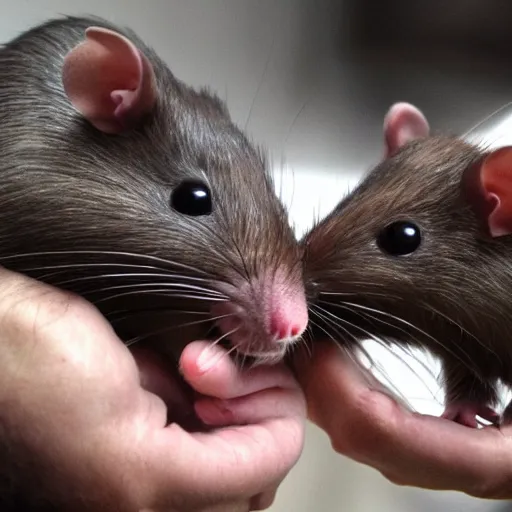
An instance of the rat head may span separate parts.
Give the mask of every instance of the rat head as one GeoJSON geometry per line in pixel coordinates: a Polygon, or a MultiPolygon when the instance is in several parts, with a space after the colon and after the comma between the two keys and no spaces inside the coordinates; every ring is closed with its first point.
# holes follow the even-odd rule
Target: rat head
{"type": "MultiPolygon", "coordinates": [[[[487,154],[458,138],[429,136],[429,127],[425,118],[414,106],[398,103],[392,107],[385,119],[386,157],[336,209],[309,232],[304,239],[306,280],[314,323],[321,326],[321,330],[340,341],[380,336],[426,345],[436,352],[454,352],[463,333],[468,333],[468,345],[491,344],[497,316],[497,303],[509,310],[507,294],[512,277],[508,272],[511,250],[510,238],[501,236],[512,232],[512,148],[507,148],[487,154]]],[[[465,351],[470,347],[466,345],[459,348],[465,351]]]]}
{"type": "MultiPolygon", "coordinates": [[[[127,36],[108,26],[88,27],[83,20],[74,20],[44,25],[11,44],[5,52],[23,51],[34,59],[33,69],[24,69],[22,80],[30,81],[30,74],[57,72],[58,76],[43,92],[44,80],[32,80],[25,99],[28,106],[22,125],[16,126],[17,151],[3,157],[2,182],[3,197],[27,197],[15,212],[24,224],[9,228],[11,258],[4,259],[5,265],[29,272],[30,266],[20,254],[33,252],[40,269],[45,264],[37,276],[92,299],[111,318],[115,311],[131,318],[129,335],[147,335],[145,321],[135,313],[147,312],[204,314],[203,319],[192,323],[204,328],[194,336],[203,335],[215,325],[239,352],[262,359],[281,359],[289,345],[305,331],[307,318],[299,250],[284,209],[276,196],[263,157],[233,124],[222,101],[205,91],[196,92],[176,79],[161,60],[134,35],[127,36]],[[23,48],[25,41],[35,48],[39,40],[54,57],[47,62],[37,62],[40,57],[23,48]],[[68,37],[69,49],[63,60],[59,55],[68,37]]],[[[175,332],[163,329],[165,338],[172,340],[175,332]]]]}

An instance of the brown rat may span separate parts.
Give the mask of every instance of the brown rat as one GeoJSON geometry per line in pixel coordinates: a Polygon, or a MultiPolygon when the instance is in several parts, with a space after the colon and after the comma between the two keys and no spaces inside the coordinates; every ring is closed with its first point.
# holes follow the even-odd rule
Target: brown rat
{"type": "MultiPolygon", "coordinates": [[[[130,30],[121,29],[101,19],[71,17],[49,21],[24,33],[0,49],[0,264],[86,297],[102,311],[126,343],[148,342],[175,353],[186,343],[218,333],[217,339],[228,339],[243,357],[250,356],[256,362],[278,362],[305,330],[308,318],[302,278],[301,254],[285,210],[275,193],[272,180],[263,155],[232,122],[225,104],[207,90],[194,90],[176,78],[161,59],[130,30]]],[[[58,510],[55,500],[45,501],[41,473],[29,479],[32,463],[21,447],[15,448],[0,423],[0,509],[5,510],[58,510]]]]}
{"type": "Polygon", "coordinates": [[[84,296],[96,304],[128,343],[148,338],[178,342],[206,336],[214,326],[242,354],[260,361],[278,361],[305,329],[307,320],[299,250],[284,207],[276,196],[264,157],[232,122],[224,102],[206,90],[196,91],[175,78],[164,62],[130,30],[123,30],[99,18],[68,18],[52,20],[30,30],[5,45],[0,52],[0,197],[0,263],[84,296]],[[168,330],[187,323],[188,331],[168,330]]]}
{"type": "MultiPolygon", "coordinates": [[[[446,407],[444,416],[470,426],[476,426],[476,415],[496,422],[497,382],[512,384],[512,227],[512,147],[489,151],[456,137],[430,135],[429,125],[422,113],[412,105],[402,103],[392,106],[385,119],[384,127],[387,155],[336,208],[304,237],[306,285],[311,299],[310,317],[320,335],[328,335],[348,347],[373,337],[414,347],[426,348],[441,359],[446,391],[446,407]]],[[[512,411],[509,405],[501,421],[511,421],[512,411]]]]}

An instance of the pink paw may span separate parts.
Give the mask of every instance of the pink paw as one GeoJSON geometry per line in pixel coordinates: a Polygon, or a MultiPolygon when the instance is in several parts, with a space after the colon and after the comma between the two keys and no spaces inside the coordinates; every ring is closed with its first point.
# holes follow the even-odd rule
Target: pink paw
{"type": "Polygon", "coordinates": [[[442,416],[441,417],[472,428],[478,428],[478,422],[476,416],[478,416],[494,424],[498,424],[500,417],[494,410],[484,405],[480,405],[476,403],[466,402],[456,402],[447,406],[442,416]]]}

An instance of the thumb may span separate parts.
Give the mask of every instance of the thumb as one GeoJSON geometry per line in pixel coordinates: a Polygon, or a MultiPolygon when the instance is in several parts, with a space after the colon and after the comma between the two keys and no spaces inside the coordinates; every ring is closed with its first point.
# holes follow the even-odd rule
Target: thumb
{"type": "MultiPolygon", "coordinates": [[[[222,359],[216,367],[205,373],[193,364],[194,359],[199,360],[203,343],[197,343],[181,358],[187,361],[182,366],[185,378],[192,376],[196,386],[225,391],[231,386],[238,398],[229,393],[230,398],[224,402],[230,409],[230,426],[208,432],[188,433],[175,423],[152,434],[149,451],[150,462],[147,466],[155,470],[150,480],[156,482],[155,489],[179,489],[181,500],[192,509],[199,499],[214,502],[224,501],[228,502],[251,498],[265,490],[274,488],[283,479],[300,456],[304,434],[304,400],[298,385],[293,386],[278,368],[261,369],[254,374],[255,382],[244,379],[244,372],[237,372],[227,357],[222,359]],[[200,385],[201,378],[209,382],[200,385]]],[[[203,405],[216,404],[215,398],[205,398],[203,405]]],[[[166,506],[166,496],[160,495],[159,506],[166,506]]],[[[215,421],[216,425],[224,425],[221,413],[220,422],[215,421]]]]}

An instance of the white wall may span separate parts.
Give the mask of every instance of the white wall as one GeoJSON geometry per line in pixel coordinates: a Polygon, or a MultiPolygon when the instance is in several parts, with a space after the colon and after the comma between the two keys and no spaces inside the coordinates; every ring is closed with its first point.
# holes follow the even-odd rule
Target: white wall
{"type": "MultiPolygon", "coordinates": [[[[380,127],[385,110],[394,100],[416,101],[437,128],[461,131],[510,98],[506,84],[500,84],[496,77],[484,76],[469,77],[460,73],[437,73],[433,70],[418,70],[411,64],[401,63],[393,68],[378,62],[370,66],[338,58],[344,26],[342,1],[288,0],[102,0],[0,0],[0,39],[6,40],[33,24],[55,15],[93,13],[132,27],[165,58],[178,77],[194,85],[210,85],[227,100],[234,119],[270,150],[275,160],[278,175],[285,179],[284,197],[300,232],[307,228],[314,214],[325,214],[366,168],[378,160],[382,151],[380,127]]],[[[434,493],[395,487],[371,470],[334,454],[325,436],[315,428],[310,427],[304,456],[283,486],[272,509],[276,512],[385,512],[434,511],[492,511],[492,505],[451,493],[434,493]]],[[[393,359],[384,357],[388,373],[401,379],[401,388],[410,390],[414,384],[418,409],[439,411],[439,405],[431,399],[421,382],[413,383],[403,368],[392,367],[393,359]]]]}

